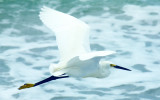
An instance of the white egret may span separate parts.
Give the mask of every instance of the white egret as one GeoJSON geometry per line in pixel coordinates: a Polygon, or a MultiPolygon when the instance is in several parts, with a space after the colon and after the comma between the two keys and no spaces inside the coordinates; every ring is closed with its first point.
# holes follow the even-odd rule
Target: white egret
{"type": "Polygon", "coordinates": [[[34,84],[32,84],[28,83],[23,85],[18,89],[23,89],[37,86],[38,85],[45,83],[49,81],[58,79],[62,78],[73,77],[80,77],[84,78],[89,77],[103,78],[108,76],[110,73],[109,69],[112,67],[122,69],[129,71],[132,71],[128,69],[117,65],[116,65],[111,62],[107,61],[101,61],[101,58],[115,53],[114,51],[101,51],[91,52],[89,42],[89,31],[90,29],[88,25],[82,21],[74,17],[69,15],[52,9],[47,7],[43,7],[39,15],[41,20],[48,28],[54,32],[55,32],[56,37],[56,41],[57,41],[61,59],[60,60],[58,64],[51,64],[49,68],[50,72],[52,76],[48,78],[34,84]]]}

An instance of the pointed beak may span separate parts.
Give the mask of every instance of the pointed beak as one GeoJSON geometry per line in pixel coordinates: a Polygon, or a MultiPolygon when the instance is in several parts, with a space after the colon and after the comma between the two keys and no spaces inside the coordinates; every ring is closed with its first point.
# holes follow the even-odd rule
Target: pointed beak
{"type": "Polygon", "coordinates": [[[110,64],[110,66],[115,68],[124,70],[131,71],[130,69],[119,66],[118,65],[110,64]]]}

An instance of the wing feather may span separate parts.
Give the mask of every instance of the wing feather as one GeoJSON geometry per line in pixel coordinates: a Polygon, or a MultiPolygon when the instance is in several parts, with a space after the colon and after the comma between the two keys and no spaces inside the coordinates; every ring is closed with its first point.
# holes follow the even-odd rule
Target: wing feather
{"type": "Polygon", "coordinates": [[[91,59],[95,57],[97,57],[101,58],[105,56],[111,55],[117,53],[114,51],[94,51],[96,52],[92,52],[84,54],[79,56],[80,60],[84,60],[82,61],[86,60],[91,59]]]}
{"type": "Polygon", "coordinates": [[[76,56],[86,53],[90,51],[89,40],[89,26],[85,23],[74,17],[69,15],[52,9],[47,7],[43,7],[39,15],[40,17],[40,18],[45,25],[54,32],[55,32],[56,38],[56,39],[58,46],[60,52],[61,60],[68,60],[76,56]]]}

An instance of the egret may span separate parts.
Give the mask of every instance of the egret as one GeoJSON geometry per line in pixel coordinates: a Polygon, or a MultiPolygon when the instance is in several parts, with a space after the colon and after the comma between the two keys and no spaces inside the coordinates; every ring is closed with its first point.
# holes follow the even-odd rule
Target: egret
{"type": "Polygon", "coordinates": [[[19,87],[19,90],[27,88],[34,87],[47,82],[58,79],[72,77],[86,78],[87,77],[104,78],[110,75],[110,68],[114,68],[121,69],[129,71],[131,71],[132,70],[117,65],[109,61],[102,61],[101,59],[106,56],[117,53],[113,51],[99,51],[91,52],[89,41],[89,35],[90,27],[84,22],[72,16],[55,10],[44,6],[41,10],[39,16],[44,25],[46,26],[55,33],[59,51],[60,51],[60,60],[58,64],[50,64],[49,68],[51,75],[50,77],[43,80],[34,84],[28,83],[25,84],[19,87]]]}

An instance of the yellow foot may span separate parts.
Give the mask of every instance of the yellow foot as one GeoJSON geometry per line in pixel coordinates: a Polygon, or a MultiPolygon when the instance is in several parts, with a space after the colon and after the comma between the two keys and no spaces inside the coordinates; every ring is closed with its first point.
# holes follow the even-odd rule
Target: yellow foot
{"type": "Polygon", "coordinates": [[[20,91],[22,89],[34,87],[35,84],[27,83],[23,85],[18,88],[20,91]]]}

